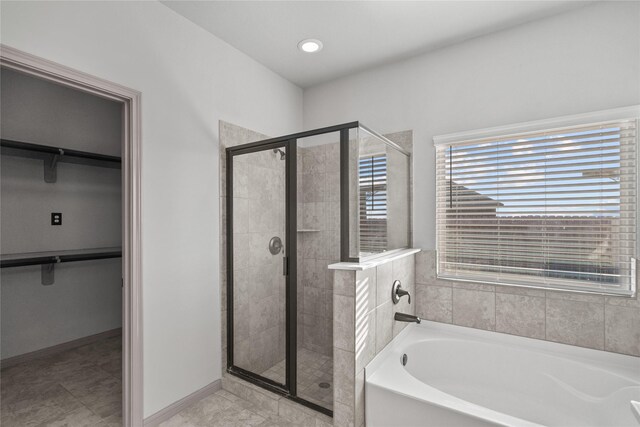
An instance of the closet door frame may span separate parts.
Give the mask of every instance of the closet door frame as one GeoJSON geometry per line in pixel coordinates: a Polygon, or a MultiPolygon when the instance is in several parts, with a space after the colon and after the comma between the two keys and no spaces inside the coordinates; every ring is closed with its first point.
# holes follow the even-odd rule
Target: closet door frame
{"type": "Polygon", "coordinates": [[[141,203],[141,96],[140,92],[4,45],[0,44],[0,66],[11,69],[104,98],[123,103],[122,163],[123,201],[122,211],[123,221],[122,257],[123,261],[123,382],[123,423],[126,427],[143,425],[143,411],[142,284],[141,203]]]}

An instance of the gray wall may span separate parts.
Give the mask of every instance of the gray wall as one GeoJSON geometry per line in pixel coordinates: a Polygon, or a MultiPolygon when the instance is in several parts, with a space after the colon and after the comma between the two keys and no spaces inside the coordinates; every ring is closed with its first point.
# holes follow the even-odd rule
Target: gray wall
{"type": "MultiPolygon", "coordinates": [[[[58,167],[57,183],[44,183],[42,161],[2,155],[0,202],[2,206],[0,222],[2,254],[121,246],[121,205],[120,170],[61,163],[58,167]],[[63,212],[63,226],[50,226],[50,212],[63,212]]],[[[40,266],[1,269],[2,359],[119,327],[121,323],[121,259],[113,259],[63,264],[55,267],[55,284],[47,287],[41,285],[40,266]]],[[[2,70],[1,80],[2,138],[89,151],[120,156],[121,130],[121,109],[119,104],[7,70],[2,70]]]]}

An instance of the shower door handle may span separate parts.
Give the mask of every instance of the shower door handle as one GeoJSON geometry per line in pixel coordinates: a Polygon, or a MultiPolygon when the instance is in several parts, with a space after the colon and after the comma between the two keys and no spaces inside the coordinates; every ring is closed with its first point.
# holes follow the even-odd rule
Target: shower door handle
{"type": "Polygon", "coordinates": [[[287,276],[288,274],[288,257],[283,257],[283,276],[287,276]]]}

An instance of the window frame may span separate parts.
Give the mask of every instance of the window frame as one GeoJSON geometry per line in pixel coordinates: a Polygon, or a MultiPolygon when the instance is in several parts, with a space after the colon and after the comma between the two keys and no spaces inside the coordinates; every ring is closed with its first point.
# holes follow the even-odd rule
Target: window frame
{"type": "MultiPolygon", "coordinates": [[[[639,166],[640,150],[638,146],[640,139],[640,105],[626,107],[533,121],[488,128],[441,135],[433,137],[434,147],[434,162],[437,162],[437,146],[449,146],[461,143],[488,138],[500,139],[513,137],[530,132],[551,132],[568,127],[594,125],[619,120],[635,120],[636,126],[636,135],[635,139],[636,149],[635,181],[636,185],[636,201],[635,205],[636,213],[635,224],[636,242],[631,260],[632,278],[628,286],[620,289],[584,288],[576,288],[575,282],[564,286],[561,279],[557,285],[546,283],[538,285],[517,282],[513,283],[497,280],[489,280],[479,275],[477,279],[445,276],[440,270],[439,253],[436,254],[436,278],[441,280],[461,282],[481,283],[499,286],[508,286],[579,293],[631,297],[635,297],[637,288],[637,277],[635,273],[638,255],[640,254],[640,235],[639,231],[640,221],[637,217],[638,206],[640,205],[640,185],[639,166]]],[[[433,217],[436,236],[436,251],[440,246],[440,240],[444,234],[438,225],[437,201],[434,205],[433,217]]],[[[435,174],[433,189],[436,198],[438,181],[435,174]]]]}

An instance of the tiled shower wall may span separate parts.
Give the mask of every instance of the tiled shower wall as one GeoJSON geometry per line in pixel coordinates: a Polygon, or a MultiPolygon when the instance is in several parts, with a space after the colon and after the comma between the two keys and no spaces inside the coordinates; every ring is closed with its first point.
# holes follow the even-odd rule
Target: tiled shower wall
{"type": "MultiPolygon", "coordinates": [[[[280,295],[281,283],[284,287],[281,258],[272,256],[266,249],[272,235],[284,236],[284,230],[268,228],[275,224],[284,224],[284,219],[272,215],[254,214],[274,205],[271,197],[284,196],[282,181],[266,177],[284,170],[284,164],[279,155],[270,151],[248,155],[236,168],[239,193],[235,194],[236,231],[234,252],[236,284],[247,288],[245,293],[235,294],[237,307],[251,315],[247,324],[236,324],[236,357],[245,355],[254,359],[237,359],[236,364],[260,373],[284,358],[284,294],[280,295]],[[269,289],[277,292],[266,292],[261,288],[251,286],[257,277],[275,279],[269,289]],[[270,191],[264,190],[270,179],[275,187],[270,191]],[[262,351],[250,351],[249,343],[262,351]],[[237,224],[243,217],[246,224],[237,224]]],[[[340,261],[340,233],[339,146],[337,142],[309,147],[298,147],[298,266],[298,343],[300,347],[332,356],[333,272],[327,269],[327,265],[340,261]]],[[[220,126],[220,180],[221,242],[220,246],[223,340],[223,369],[226,369],[226,323],[227,319],[226,292],[227,265],[226,252],[226,148],[260,140],[267,136],[221,121],[220,126]]]]}
{"type": "Polygon", "coordinates": [[[499,286],[436,279],[435,250],[426,250],[416,255],[416,314],[424,319],[550,341],[631,355],[640,356],[640,302],[637,298],[614,297],[505,286],[499,286]]]}
{"type": "MultiPolygon", "coordinates": [[[[298,230],[298,253],[301,264],[298,273],[298,282],[302,289],[298,303],[298,341],[304,348],[331,356],[333,349],[333,271],[326,269],[329,264],[339,262],[340,256],[340,152],[339,143],[337,142],[298,148],[298,230]]],[[[412,130],[384,135],[409,152],[412,152],[413,139],[412,130]]],[[[396,176],[393,161],[389,165],[390,184],[406,182],[406,178],[396,176]]],[[[351,170],[356,175],[351,181],[357,186],[352,188],[353,202],[357,204],[359,200],[357,172],[357,167],[351,170]]],[[[353,222],[349,225],[352,232],[357,231],[359,207],[351,208],[353,222]]],[[[389,229],[390,235],[399,234],[398,227],[406,233],[406,223],[396,222],[396,229],[389,229]]],[[[358,155],[358,149],[349,152],[353,156],[358,155]]],[[[405,195],[393,194],[389,197],[404,197],[405,195]]],[[[353,139],[350,146],[358,148],[353,139]]],[[[357,240],[357,234],[352,234],[352,239],[357,240]]],[[[357,164],[355,157],[350,164],[357,164]]],[[[405,200],[404,208],[409,203],[405,200]]]]}
{"type": "Polygon", "coordinates": [[[298,258],[299,262],[298,279],[299,295],[298,314],[299,346],[328,356],[332,356],[333,282],[333,273],[326,266],[339,261],[340,255],[340,196],[339,147],[338,142],[308,147],[298,147],[298,258]]]}
{"type": "Polygon", "coordinates": [[[282,273],[283,252],[273,255],[269,250],[269,241],[274,237],[280,237],[284,243],[285,237],[285,162],[278,153],[268,150],[234,157],[233,169],[234,188],[233,201],[234,239],[234,312],[238,320],[234,326],[234,362],[238,366],[257,373],[262,373],[285,358],[285,298],[286,280],[282,273]]]}
{"type": "MultiPolygon", "coordinates": [[[[393,204],[397,200],[398,202],[397,207],[390,209],[389,216],[405,214],[405,209],[408,209],[408,247],[413,247],[413,156],[409,161],[409,166],[408,171],[402,167],[399,163],[400,156],[394,156],[388,165],[389,171],[389,205],[393,204]],[[407,171],[409,184],[408,193],[406,197],[400,194],[401,183],[405,182],[407,171]]],[[[409,153],[413,153],[413,130],[407,130],[384,135],[386,137],[397,144],[409,153]]],[[[400,221],[394,221],[391,227],[388,231],[388,234],[399,235],[398,241],[403,241],[406,235],[405,227],[407,223],[400,221]]],[[[394,244],[394,238],[389,242],[394,244]]]]}
{"type": "MultiPolygon", "coordinates": [[[[269,150],[237,157],[234,163],[234,179],[236,183],[233,196],[235,228],[234,241],[234,308],[237,316],[245,316],[245,321],[235,323],[235,364],[248,370],[260,373],[284,359],[285,310],[284,303],[285,282],[282,273],[282,256],[271,255],[267,248],[271,237],[278,236],[284,239],[284,162],[277,153],[269,150]]],[[[219,130],[220,140],[220,219],[221,240],[220,245],[220,278],[223,334],[222,345],[223,370],[226,369],[226,357],[227,339],[226,335],[227,313],[226,289],[227,285],[226,208],[226,148],[265,139],[264,135],[221,121],[219,130]]]]}

